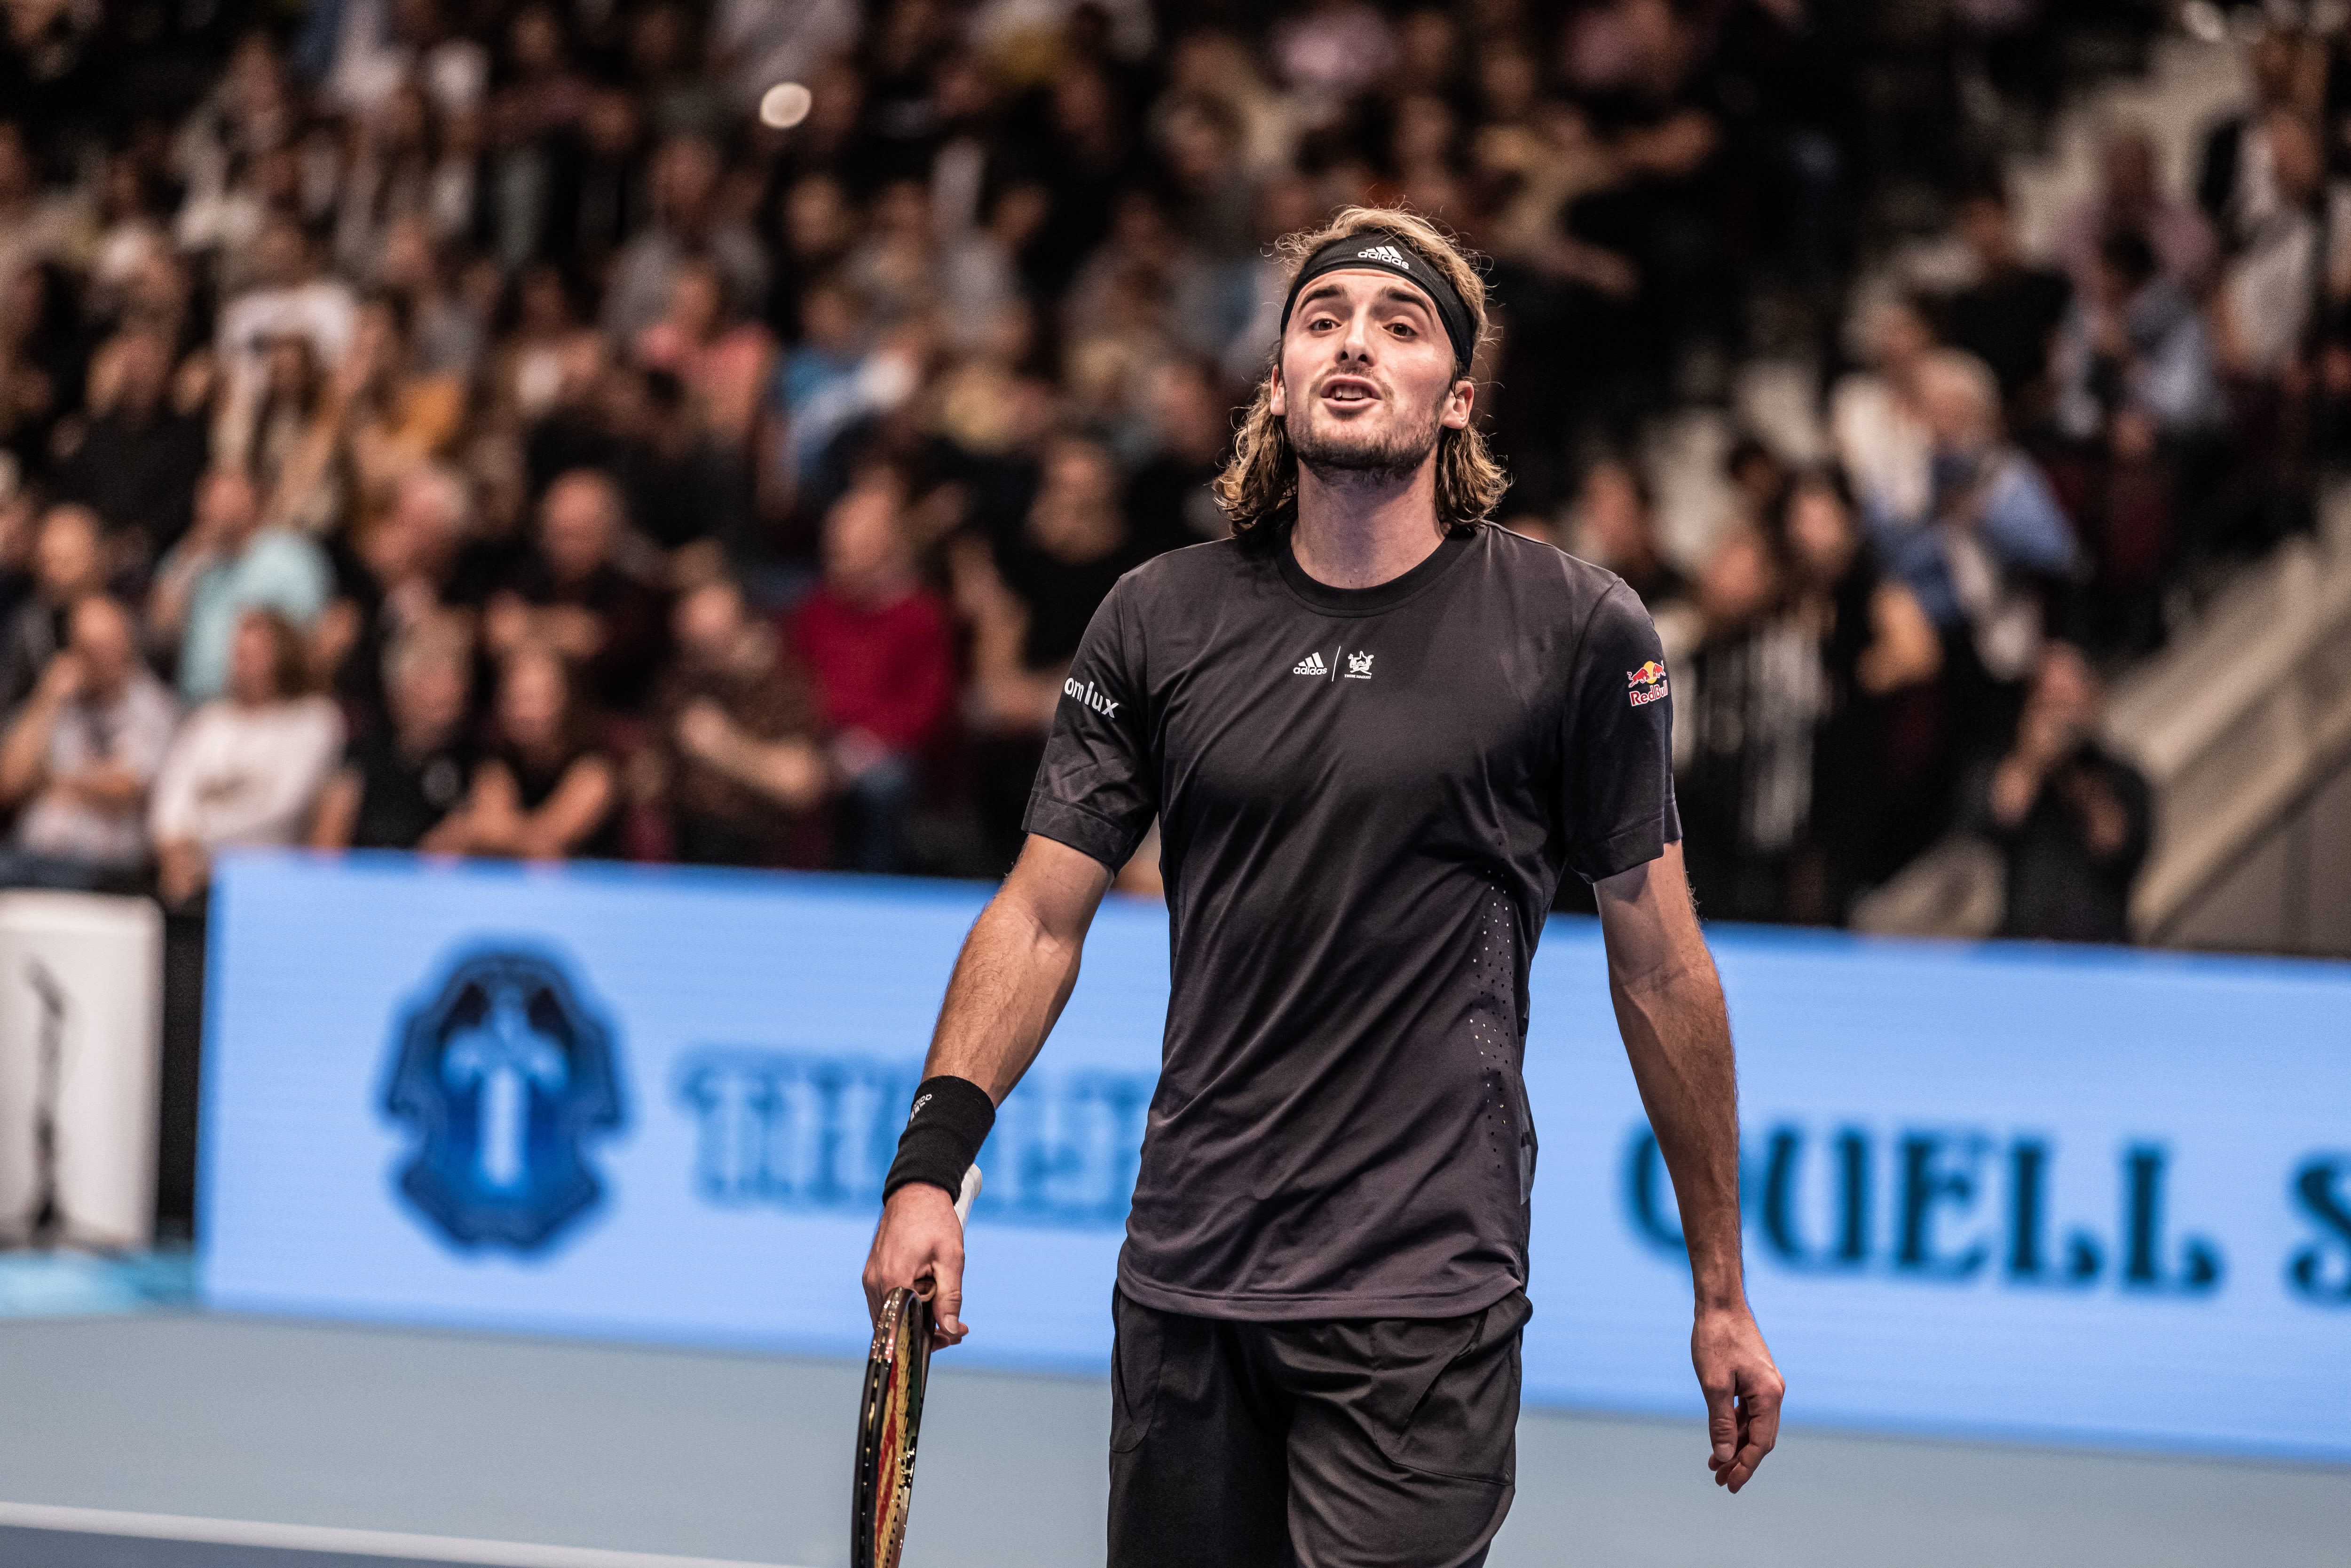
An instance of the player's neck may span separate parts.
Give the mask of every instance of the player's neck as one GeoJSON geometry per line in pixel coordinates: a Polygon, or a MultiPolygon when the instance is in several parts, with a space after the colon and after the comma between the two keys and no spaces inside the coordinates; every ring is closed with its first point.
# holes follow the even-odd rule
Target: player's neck
{"type": "Polygon", "coordinates": [[[1337,589],[1372,588],[1403,576],[1434,552],[1446,536],[1435,505],[1434,462],[1428,460],[1405,477],[1349,470],[1322,475],[1301,469],[1297,519],[1290,546],[1299,566],[1314,580],[1337,589]]]}

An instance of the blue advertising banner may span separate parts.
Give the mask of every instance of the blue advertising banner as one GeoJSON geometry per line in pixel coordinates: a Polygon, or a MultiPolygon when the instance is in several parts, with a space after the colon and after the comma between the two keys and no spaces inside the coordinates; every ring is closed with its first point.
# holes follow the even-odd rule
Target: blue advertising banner
{"type": "MultiPolygon", "coordinates": [[[[956,949],[988,890],[963,884],[607,867],[544,869],[250,854],[225,862],[215,895],[204,1096],[202,1281],[211,1305],[235,1310],[861,1354],[869,1336],[858,1280],[885,1172],[956,949]]],[[[2040,948],[1941,946],[1723,927],[1711,933],[1741,1051],[1749,1290],[1802,1419],[1881,1427],[2351,1458],[2351,966],[2040,948]]],[[[1687,1363],[1688,1283],[1672,1196],[1615,1034],[1596,925],[1554,918],[1538,952],[1525,1077],[1541,1134],[1524,1387],[1529,1401],[1677,1413],[1698,1408],[1687,1363]]],[[[1100,1371],[1107,1366],[1113,1273],[1157,1059],[1168,982],[1165,911],[1113,899],[1088,940],[1083,976],[1037,1069],[1003,1107],[971,1225],[964,1363],[1100,1371]]]]}

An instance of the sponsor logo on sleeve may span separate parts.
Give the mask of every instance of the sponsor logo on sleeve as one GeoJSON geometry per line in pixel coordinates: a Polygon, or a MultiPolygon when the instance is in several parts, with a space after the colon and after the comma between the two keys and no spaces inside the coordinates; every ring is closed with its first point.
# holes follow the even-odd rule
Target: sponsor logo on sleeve
{"type": "Polygon", "coordinates": [[[1657,701],[1668,695],[1668,684],[1665,666],[1657,660],[1649,660],[1637,669],[1628,672],[1629,703],[1635,707],[1657,701]]]}
{"type": "Polygon", "coordinates": [[[1110,699],[1090,681],[1081,683],[1073,678],[1065,679],[1062,690],[1064,695],[1077,699],[1084,706],[1106,716],[1114,716],[1120,705],[1119,701],[1110,699]]]}

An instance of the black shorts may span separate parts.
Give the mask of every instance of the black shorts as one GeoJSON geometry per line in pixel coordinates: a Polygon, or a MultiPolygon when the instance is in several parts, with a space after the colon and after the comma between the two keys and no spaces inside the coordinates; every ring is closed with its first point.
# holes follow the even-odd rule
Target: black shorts
{"type": "Polygon", "coordinates": [[[1261,1323],[1158,1312],[1116,1294],[1108,1563],[1117,1568],[1477,1568],[1514,1499],[1515,1427],[1520,1398],[1520,1336],[1531,1307],[1520,1291],[1465,1317],[1261,1323]]]}

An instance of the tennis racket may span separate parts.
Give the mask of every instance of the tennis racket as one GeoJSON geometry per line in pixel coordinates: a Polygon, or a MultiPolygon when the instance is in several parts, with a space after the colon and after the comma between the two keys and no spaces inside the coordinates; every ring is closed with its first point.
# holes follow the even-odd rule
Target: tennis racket
{"type": "MultiPolygon", "coordinates": [[[[895,1287],[884,1297],[869,1354],[859,1424],[852,1512],[852,1568],[897,1568],[911,1502],[914,1470],[934,1331],[933,1278],[926,1273],[909,1287],[895,1287]]],[[[978,1166],[967,1168],[955,1208],[959,1223],[966,1220],[982,1183],[978,1166]]]]}

